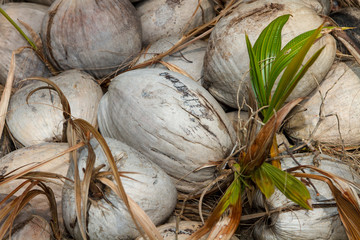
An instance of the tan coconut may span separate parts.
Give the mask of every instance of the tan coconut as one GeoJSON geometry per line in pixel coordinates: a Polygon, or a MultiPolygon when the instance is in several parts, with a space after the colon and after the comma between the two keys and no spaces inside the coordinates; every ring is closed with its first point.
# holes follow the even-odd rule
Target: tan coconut
{"type": "MultiPolygon", "coordinates": [[[[347,239],[344,227],[341,223],[332,193],[327,184],[321,181],[311,180],[311,183],[315,186],[316,190],[310,185],[308,187],[312,200],[314,210],[294,209],[287,209],[290,207],[296,206],[296,204],[288,199],[278,190],[266,201],[270,210],[284,210],[280,212],[276,211],[270,215],[270,219],[267,223],[263,222],[259,222],[255,227],[254,234],[256,239],[297,239],[318,239],[325,240],[329,239],[336,240],[347,239]]],[[[295,156],[300,165],[314,165],[319,168],[358,184],[360,183],[360,178],[357,173],[341,160],[322,154],[315,157],[314,155],[308,156],[295,156]]],[[[283,170],[293,167],[298,166],[292,158],[285,158],[281,160],[283,170]]],[[[305,169],[305,173],[318,174],[315,170],[305,169]]],[[[256,201],[257,205],[263,207],[262,201],[256,201]]]]}
{"type": "Polygon", "coordinates": [[[27,222],[22,223],[22,225],[20,229],[16,229],[16,231],[12,233],[11,238],[11,240],[22,240],[26,239],[31,240],[51,240],[52,238],[52,231],[49,222],[43,218],[39,216],[35,215],[33,215],[31,219],[27,222]]]}
{"type": "MultiPolygon", "coordinates": [[[[64,118],[59,98],[56,92],[45,89],[35,92],[29,99],[29,104],[26,103],[26,98],[31,91],[41,86],[46,86],[44,82],[37,81],[26,86],[15,93],[11,98],[6,120],[9,127],[10,131],[15,138],[24,145],[27,146],[44,142],[57,141],[61,140],[63,128],[64,118]]],[[[98,105],[103,93],[100,87],[89,74],[76,70],[70,70],[50,78],[63,92],[70,104],[72,116],[76,118],[81,118],[86,120],[95,126],[98,105]]]]}
{"type": "MultiPolygon", "coordinates": [[[[161,168],[134,149],[119,141],[106,137],[106,141],[115,159],[119,171],[130,172],[134,172],[126,174],[129,178],[122,177],[122,183],[127,194],[131,198],[141,207],[150,218],[154,224],[159,224],[166,220],[173,211],[177,201],[177,192],[169,177],[161,168]]],[[[97,199],[91,199],[88,206],[87,233],[90,239],[133,239],[140,235],[135,226],[127,210],[123,201],[112,191],[108,187],[104,186],[104,191],[105,198],[97,199]]],[[[78,220],[76,219],[75,202],[75,194],[73,182],[66,181],[64,185],[63,196],[63,213],[65,225],[68,230],[75,239],[82,239],[79,231],[78,220]]],[[[110,171],[110,167],[101,146],[96,141],[92,140],[91,144],[96,155],[95,168],[101,165],[105,165],[100,171],[110,171]]],[[[78,164],[80,179],[83,179],[84,175],[82,169],[86,167],[88,152],[86,148],[79,153],[78,164]]],[[[73,161],[68,172],[67,177],[73,180],[75,171],[73,161]]],[[[111,178],[114,183],[116,182],[111,178]]]]}
{"type": "MultiPolygon", "coordinates": [[[[169,223],[159,226],[158,229],[162,236],[163,236],[164,240],[171,240],[175,239],[180,240],[185,240],[189,238],[189,236],[201,228],[204,225],[200,222],[192,221],[180,221],[177,227],[177,223],[169,223]]],[[[206,235],[199,239],[200,240],[206,240],[209,234],[206,234],[206,235]]],[[[235,236],[234,236],[229,239],[233,240],[237,240],[239,239],[235,236]]],[[[144,240],[144,238],[143,237],[139,237],[135,239],[138,240],[144,240]]]]}
{"type": "Polygon", "coordinates": [[[185,30],[189,30],[205,23],[213,18],[215,14],[212,1],[208,0],[197,1],[189,0],[184,0],[180,1],[174,0],[147,0],[138,4],[136,8],[141,20],[142,30],[142,41],[144,45],[147,45],[165,37],[172,36],[176,36],[180,37],[185,30]],[[193,18],[192,17],[199,3],[201,3],[201,7],[197,11],[193,18]]]}
{"type": "Polygon", "coordinates": [[[231,123],[218,103],[203,87],[184,75],[166,70],[153,68],[130,71],[114,78],[109,87],[108,91],[101,100],[98,114],[99,128],[103,135],[121,140],[138,150],[160,166],[172,177],[178,189],[185,192],[190,192],[201,189],[211,181],[215,175],[215,168],[207,165],[212,161],[219,161],[230,153],[235,143],[235,133],[231,123]]]}
{"type": "MultiPolygon", "coordinates": [[[[156,68],[160,68],[167,69],[166,64],[170,64],[170,67],[174,66],[179,68],[181,71],[181,73],[191,78],[200,84],[201,84],[202,80],[202,71],[207,42],[200,40],[198,40],[182,50],[165,57],[161,60],[166,63],[164,64],[159,63],[150,65],[149,67],[156,68]]],[[[156,55],[164,52],[171,48],[175,44],[181,39],[173,36],[174,37],[169,37],[160,39],[152,44],[148,50],[140,57],[137,63],[138,64],[150,59],[156,55]]]]}
{"type": "Polygon", "coordinates": [[[53,65],[59,70],[77,69],[86,71],[97,78],[101,78],[111,74],[120,67],[132,60],[141,50],[141,25],[134,6],[127,0],[104,0],[100,1],[94,0],[56,0],[49,8],[44,18],[42,26],[41,35],[46,54],[53,65]]]}
{"type": "Polygon", "coordinates": [[[295,114],[287,123],[285,128],[292,138],[308,140],[311,139],[324,143],[335,145],[358,145],[360,142],[360,125],[358,119],[360,116],[360,112],[357,110],[360,103],[358,95],[360,88],[360,68],[358,64],[354,62],[335,62],[325,79],[321,84],[318,90],[312,94],[298,107],[294,110],[295,114]]]}
{"type": "MultiPolygon", "coordinates": [[[[0,41],[0,83],[5,85],[10,65],[12,52],[22,47],[30,46],[29,44],[6,18],[0,15],[0,31],[2,34],[0,41]]],[[[28,36],[32,36],[19,21],[20,20],[30,26],[35,33],[40,33],[41,23],[48,7],[42,5],[30,3],[9,3],[1,6],[1,7],[22,29],[28,36]]],[[[14,84],[17,87],[22,86],[17,83],[23,79],[29,77],[38,76],[47,77],[51,75],[43,62],[37,56],[32,49],[26,48],[20,53],[16,55],[16,66],[14,84]]]]}
{"type": "MultiPolygon", "coordinates": [[[[249,61],[247,49],[245,41],[245,32],[247,33],[252,44],[254,44],[261,32],[271,21],[280,16],[286,14],[291,14],[291,17],[285,25],[282,32],[282,46],[301,33],[317,28],[323,23],[323,19],[312,9],[303,4],[302,2],[291,0],[282,1],[278,0],[275,1],[265,0],[263,1],[252,1],[248,3],[242,3],[230,14],[219,21],[212,32],[209,41],[204,63],[204,85],[215,98],[224,103],[232,107],[237,108],[237,99],[242,99],[247,97],[247,86],[250,86],[249,69],[249,61]],[[237,98],[237,94],[240,87],[239,98],[237,98]]],[[[312,92],[322,80],[330,68],[335,58],[336,46],[334,38],[328,35],[317,41],[310,50],[305,61],[320,48],[325,45],[325,49],[320,55],[318,59],[301,80],[287,100],[289,101],[296,98],[305,96],[312,92]]]]}

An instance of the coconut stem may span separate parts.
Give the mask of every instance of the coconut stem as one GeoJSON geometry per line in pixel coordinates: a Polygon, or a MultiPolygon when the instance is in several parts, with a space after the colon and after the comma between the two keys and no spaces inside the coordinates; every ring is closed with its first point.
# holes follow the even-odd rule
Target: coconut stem
{"type": "Polygon", "coordinates": [[[37,47],[36,46],[32,41],[22,30],[12,19],[0,6],[0,13],[15,27],[20,34],[24,37],[34,50],[37,50],[37,47]]]}

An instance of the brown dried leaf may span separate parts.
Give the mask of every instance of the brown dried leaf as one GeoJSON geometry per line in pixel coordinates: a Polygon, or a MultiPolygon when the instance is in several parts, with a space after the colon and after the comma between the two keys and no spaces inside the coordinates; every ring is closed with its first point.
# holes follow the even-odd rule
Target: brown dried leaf
{"type": "Polygon", "coordinates": [[[252,143],[250,143],[250,146],[247,151],[244,158],[240,158],[240,164],[246,168],[245,173],[250,172],[261,165],[267,157],[270,151],[274,138],[276,132],[279,128],[287,115],[291,110],[294,107],[304,99],[302,98],[298,98],[288,103],[269,119],[269,120],[261,129],[252,143]]]}

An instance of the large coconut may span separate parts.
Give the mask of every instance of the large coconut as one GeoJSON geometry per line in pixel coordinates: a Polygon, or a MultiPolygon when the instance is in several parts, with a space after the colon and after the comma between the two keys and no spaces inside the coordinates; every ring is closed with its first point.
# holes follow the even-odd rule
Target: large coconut
{"type": "Polygon", "coordinates": [[[318,90],[311,95],[298,107],[294,109],[295,113],[287,123],[285,128],[292,138],[309,140],[310,139],[333,145],[358,145],[360,142],[360,125],[358,120],[360,116],[358,108],[360,101],[358,96],[360,89],[360,68],[358,64],[354,62],[335,62],[325,79],[321,84],[318,90]]]}
{"type": "Polygon", "coordinates": [[[100,102],[98,115],[99,127],[103,135],[119,139],[138,150],[162,167],[175,181],[178,189],[187,192],[204,187],[214,178],[215,168],[207,166],[211,161],[219,161],[228,155],[232,149],[235,142],[235,133],[231,123],[220,106],[212,96],[197,83],[181,74],[161,69],[141,69],[122,74],[113,79],[107,92],[100,102]]]}
{"type": "MultiPolygon", "coordinates": [[[[174,209],[177,199],[177,192],[169,177],[160,167],[132,148],[119,141],[114,139],[106,138],[106,141],[115,159],[119,171],[130,172],[134,172],[126,174],[129,178],[122,177],[122,183],[127,194],[131,198],[140,206],[155,224],[159,224],[168,218],[174,209]]],[[[123,201],[112,191],[107,186],[102,186],[105,197],[98,199],[93,199],[90,192],[90,201],[88,206],[87,233],[90,239],[100,239],[104,240],[121,239],[132,239],[140,235],[135,226],[127,210],[123,201]]],[[[66,181],[64,185],[63,194],[63,212],[65,225],[71,234],[76,239],[82,239],[79,228],[75,208],[75,194],[73,181],[66,181]]],[[[95,168],[104,164],[102,171],[110,171],[110,167],[103,151],[98,142],[93,140],[91,144],[96,155],[95,168]]],[[[88,150],[85,149],[80,152],[78,160],[78,168],[81,180],[85,176],[82,169],[86,168],[88,154],[88,150]]],[[[72,160],[67,176],[70,180],[74,180],[74,164],[72,160]]]]}
{"type": "Polygon", "coordinates": [[[60,70],[77,69],[83,70],[91,74],[98,79],[114,72],[119,66],[127,63],[141,51],[141,25],[134,6],[127,0],[104,0],[100,1],[94,0],[56,0],[50,7],[43,21],[42,30],[42,38],[46,54],[55,67],[60,70]]]}
{"type": "MultiPolygon", "coordinates": [[[[323,23],[323,19],[317,15],[313,9],[309,8],[301,2],[292,0],[281,1],[263,0],[240,4],[233,12],[219,21],[212,32],[210,38],[204,62],[204,85],[215,98],[224,103],[232,107],[237,108],[237,94],[240,87],[239,99],[247,98],[247,88],[250,84],[249,72],[249,61],[247,49],[245,41],[245,32],[247,33],[252,44],[254,44],[261,32],[271,21],[280,16],[286,14],[291,14],[291,17],[285,25],[282,32],[282,46],[301,33],[317,28],[323,23]]],[[[336,47],[335,40],[330,35],[326,35],[317,42],[310,50],[307,56],[311,56],[320,48],[325,45],[326,47],[320,55],[318,59],[305,75],[289,97],[288,101],[296,98],[305,96],[315,89],[322,80],[330,68],[335,58],[336,47]]]]}
{"type": "MultiPolygon", "coordinates": [[[[188,76],[197,82],[202,83],[202,72],[204,57],[207,45],[207,42],[200,40],[198,40],[184,49],[163,58],[162,61],[166,63],[171,64],[170,67],[175,66],[181,69],[181,71],[184,71],[183,74],[188,76]]],[[[178,37],[166,37],[168,38],[163,38],[153,43],[150,47],[139,59],[137,63],[138,64],[150,59],[156,55],[164,52],[171,48],[175,44],[181,39],[178,37]]],[[[163,64],[159,63],[153,64],[149,67],[162,68],[167,69],[163,64]]]]}
{"type": "MultiPolygon", "coordinates": [[[[63,128],[64,118],[59,98],[56,92],[46,89],[40,90],[34,93],[28,100],[29,104],[26,103],[26,98],[31,91],[39,87],[48,85],[39,81],[30,84],[24,87],[15,93],[10,100],[9,109],[6,120],[10,131],[17,140],[26,146],[37,144],[42,142],[57,141],[61,140],[63,128]]],[[[50,78],[63,92],[70,104],[72,116],[77,118],[81,118],[86,120],[95,126],[98,105],[103,93],[100,86],[94,80],[90,75],[76,70],[70,70],[58,75],[50,78]]]]}
{"type": "MultiPolygon", "coordinates": [[[[29,44],[6,18],[1,15],[0,18],[0,31],[2,34],[0,41],[0,83],[5,85],[10,65],[11,59],[12,51],[16,50],[21,47],[30,46],[29,44]]],[[[0,6],[22,29],[29,37],[30,35],[26,28],[18,21],[20,20],[28,25],[33,29],[35,33],[40,33],[41,23],[48,7],[42,5],[30,3],[10,3],[0,6]]],[[[16,65],[14,85],[18,87],[18,82],[23,79],[28,77],[39,76],[45,77],[50,76],[50,73],[43,62],[38,57],[32,49],[26,48],[20,53],[16,55],[16,65]]]]}
{"type": "Polygon", "coordinates": [[[142,26],[142,40],[145,45],[152,43],[162,38],[170,36],[176,36],[180,37],[184,31],[189,30],[205,23],[214,17],[215,13],[212,1],[208,0],[197,1],[189,0],[148,0],[140,3],[136,6],[137,11],[140,17],[142,26]],[[201,4],[194,16],[193,15],[199,3],[201,4]]]}
{"type": "MultiPolygon", "coordinates": [[[[312,185],[308,186],[311,197],[314,210],[290,209],[297,205],[288,199],[278,190],[269,198],[266,202],[270,210],[274,210],[267,221],[258,222],[255,227],[254,234],[255,238],[267,240],[272,239],[284,239],[329,240],[327,239],[336,240],[347,239],[344,227],[342,225],[335,203],[332,193],[326,183],[318,180],[311,180],[312,185]],[[315,186],[316,190],[312,187],[315,186]]],[[[360,184],[360,178],[358,174],[341,160],[325,155],[316,156],[312,155],[311,156],[295,157],[300,165],[312,165],[353,182],[360,184]]],[[[283,170],[293,167],[298,166],[292,158],[285,158],[281,160],[283,170]]],[[[319,175],[315,170],[305,169],[305,173],[315,174],[319,175]]],[[[257,200],[255,204],[260,204],[257,200]]]]}

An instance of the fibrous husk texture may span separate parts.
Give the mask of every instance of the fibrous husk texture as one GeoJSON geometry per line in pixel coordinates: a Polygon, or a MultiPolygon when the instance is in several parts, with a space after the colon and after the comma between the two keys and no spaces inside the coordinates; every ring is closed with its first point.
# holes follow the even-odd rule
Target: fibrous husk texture
{"type": "Polygon", "coordinates": [[[295,139],[313,140],[332,145],[358,145],[360,142],[360,126],[358,121],[360,114],[358,106],[360,104],[358,95],[360,88],[360,66],[355,62],[336,62],[334,64],[317,91],[310,95],[301,105],[294,109],[295,114],[287,123],[285,129],[295,139]]]}
{"type": "Polygon", "coordinates": [[[183,33],[208,22],[215,16],[215,12],[213,8],[213,2],[209,0],[194,1],[192,0],[148,0],[140,3],[136,6],[136,8],[141,20],[143,37],[143,44],[147,45],[165,37],[174,36],[180,37],[183,33]],[[201,7],[197,8],[197,7],[200,2],[201,7]],[[195,15],[193,16],[196,9],[197,9],[195,15]]]}
{"type": "Polygon", "coordinates": [[[141,25],[134,6],[127,0],[120,0],[116,1],[108,0],[103,1],[89,0],[56,0],[48,10],[42,25],[42,39],[47,57],[58,70],[78,69],[86,71],[97,78],[105,77],[124,65],[139,53],[141,49],[141,25]]]}

